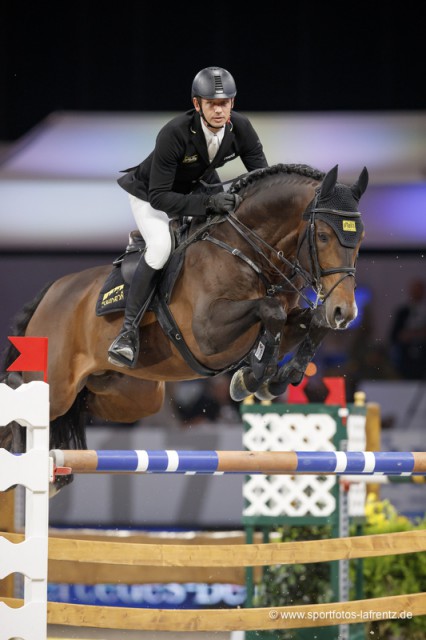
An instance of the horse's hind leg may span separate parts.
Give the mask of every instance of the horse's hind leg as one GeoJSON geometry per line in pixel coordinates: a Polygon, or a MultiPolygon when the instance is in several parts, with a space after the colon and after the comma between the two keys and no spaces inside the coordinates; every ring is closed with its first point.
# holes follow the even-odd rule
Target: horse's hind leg
{"type": "Polygon", "coordinates": [[[0,428],[0,447],[12,453],[25,453],[25,428],[20,426],[18,422],[12,422],[4,427],[0,428]]]}
{"type": "MultiPolygon", "coordinates": [[[[25,452],[26,442],[25,444],[26,429],[22,427],[16,422],[11,422],[10,424],[0,429],[0,448],[3,448],[12,453],[21,453],[25,452]]],[[[0,381],[13,389],[16,389],[24,383],[20,374],[16,372],[2,374],[0,381]]]]}
{"type": "Polygon", "coordinates": [[[85,385],[89,391],[88,402],[88,409],[91,414],[99,418],[109,421],[130,423],[156,413],[161,409],[164,400],[165,386],[164,382],[138,379],[121,373],[108,372],[104,374],[90,376],[85,385]]]}

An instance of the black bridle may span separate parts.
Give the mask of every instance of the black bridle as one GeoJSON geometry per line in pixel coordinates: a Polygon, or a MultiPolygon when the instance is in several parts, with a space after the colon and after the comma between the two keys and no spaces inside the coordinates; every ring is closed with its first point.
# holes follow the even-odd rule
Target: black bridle
{"type": "MultiPolygon", "coordinates": [[[[311,285],[317,296],[321,301],[325,301],[331,294],[336,287],[347,277],[355,277],[356,267],[342,266],[326,269],[322,268],[319,261],[317,246],[315,239],[316,221],[318,218],[330,225],[331,216],[339,216],[346,219],[360,219],[361,215],[360,212],[346,212],[333,209],[321,208],[313,208],[309,215],[309,219],[303,235],[299,243],[296,258],[297,263],[300,250],[303,243],[306,238],[308,239],[308,253],[311,261],[310,270],[311,285]],[[343,273],[341,277],[325,294],[323,291],[322,278],[337,273],[343,273]]],[[[344,243],[337,232],[338,239],[341,245],[345,247],[344,243]]]]}
{"type": "MultiPolygon", "coordinates": [[[[329,269],[323,269],[319,263],[317,246],[315,239],[316,218],[320,219],[330,225],[332,216],[343,216],[347,219],[360,218],[361,214],[357,212],[345,212],[332,209],[317,208],[314,201],[313,206],[309,213],[308,222],[298,244],[295,261],[291,261],[285,257],[282,251],[278,251],[251,229],[244,224],[234,214],[230,214],[222,221],[228,221],[237,232],[269,268],[277,274],[284,284],[273,284],[263,271],[259,264],[247,256],[241,251],[232,247],[226,243],[211,236],[209,230],[201,236],[201,240],[206,240],[220,247],[244,261],[255,271],[264,284],[268,296],[272,296],[282,293],[290,288],[304,299],[306,303],[311,309],[315,309],[320,302],[324,302],[331,294],[334,289],[347,277],[355,277],[355,267],[345,265],[329,269]],[[343,273],[342,277],[336,282],[330,290],[324,293],[321,278],[337,273],[343,273]],[[305,241],[308,241],[308,251],[310,262],[309,270],[304,269],[299,260],[300,252],[305,241]],[[291,275],[287,276],[273,261],[272,257],[290,269],[291,275]],[[316,299],[313,303],[302,291],[307,288],[311,288],[315,294],[316,299]],[[299,288],[293,281],[297,277],[301,278],[304,284],[299,288]],[[269,255],[264,252],[266,248],[269,255]]],[[[341,245],[345,246],[343,239],[336,233],[341,245]]]]}

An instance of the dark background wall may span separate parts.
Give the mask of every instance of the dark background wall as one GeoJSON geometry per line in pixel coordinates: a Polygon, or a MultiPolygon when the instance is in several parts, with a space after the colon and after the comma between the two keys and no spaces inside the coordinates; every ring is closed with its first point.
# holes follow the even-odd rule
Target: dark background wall
{"type": "Polygon", "coordinates": [[[101,110],[172,111],[189,108],[190,81],[199,69],[212,64],[226,67],[235,75],[238,85],[238,109],[248,111],[383,110],[413,110],[425,108],[423,22],[418,12],[419,3],[406,2],[391,9],[388,3],[314,2],[269,3],[247,6],[176,3],[171,6],[131,1],[114,5],[77,0],[71,3],[4,3],[0,22],[0,140],[15,140],[54,110],[101,110]]]}

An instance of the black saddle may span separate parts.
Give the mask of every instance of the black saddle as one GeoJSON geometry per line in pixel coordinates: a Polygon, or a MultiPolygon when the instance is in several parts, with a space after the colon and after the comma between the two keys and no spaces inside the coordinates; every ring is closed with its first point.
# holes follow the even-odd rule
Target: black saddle
{"type": "MultiPolygon", "coordinates": [[[[138,230],[132,230],[129,235],[129,241],[124,253],[113,261],[113,267],[100,292],[96,306],[96,315],[101,316],[120,311],[124,311],[129,287],[134,273],[141,256],[146,250],[145,241],[138,230]]],[[[176,248],[188,239],[190,224],[186,222],[178,227],[173,220],[170,229],[172,240],[172,248],[171,257],[163,269],[157,287],[157,291],[161,291],[161,295],[169,299],[183,263],[184,251],[177,252],[176,248]]]]}

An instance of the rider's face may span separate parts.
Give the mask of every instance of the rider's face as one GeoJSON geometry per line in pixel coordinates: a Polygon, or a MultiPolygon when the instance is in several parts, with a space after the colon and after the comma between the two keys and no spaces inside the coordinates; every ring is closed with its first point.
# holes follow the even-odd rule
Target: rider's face
{"type": "MultiPolygon", "coordinates": [[[[208,123],[216,127],[222,127],[229,121],[234,101],[233,99],[208,99],[202,98],[201,103],[203,114],[208,123]]],[[[200,106],[197,98],[193,98],[193,102],[195,109],[199,112],[200,110],[200,106]]]]}

